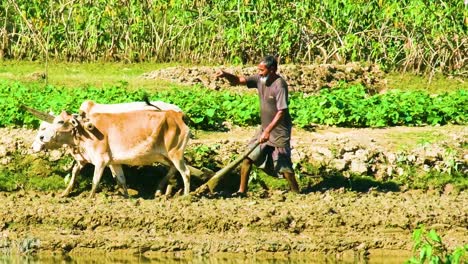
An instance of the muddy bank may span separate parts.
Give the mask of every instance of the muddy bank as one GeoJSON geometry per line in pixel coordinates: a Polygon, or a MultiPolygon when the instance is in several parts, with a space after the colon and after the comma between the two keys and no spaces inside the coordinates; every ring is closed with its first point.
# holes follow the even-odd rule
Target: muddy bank
{"type": "Polygon", "coordinates": [[[404,192],[381,192],[359,193],[337,190],[296,195],[279,191],[270,192],[266,197],[251,196],[247,198],[225,198],[183,197],[147,199],[136,198],[124,199],[119,193],[100,193],[94,201],[84,197],[87,193],[72,198],[57,198],[54,193],[18,192],[0,194],[0,251],[5,252],[19,251],[25,253],[50,251],[69,254],[97,251],[115,252],[123,250],[144,254],[184,252],[196,255],[204,255],[218,253],[233,253],[254,254],[279,252],[288,253],[304,253],[347,254],[354,252],[366,255],[375,250],[399,250],[408,253],[412,248],[411,232],[419,224],[435,229],[449,247],[468,243],[468,216],[465,207],[468,200],[468,195],[465,191],[455,195],[446,195],[435,192],[410,191],[404,192]]]}

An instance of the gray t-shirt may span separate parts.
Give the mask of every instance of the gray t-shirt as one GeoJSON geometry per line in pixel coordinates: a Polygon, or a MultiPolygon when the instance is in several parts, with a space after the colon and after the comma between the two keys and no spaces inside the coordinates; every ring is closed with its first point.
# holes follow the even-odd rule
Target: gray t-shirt
{"type": "MultiPolygon", "coordinates": [[[[272,121],[278,111],[288,109],[288,90],[286,82],[283,78],[279,77],[274,80],[267,80],[265,84],[261,82],[261,77],[259,74],[246,77],[247,87],[252,88],[257,88],[260,101],[260,113],[262,130],[266,128],[272,121]]],[[[284,116],[278,123],[276,127],[271,131],[269,140],[266,144],[276,147],[290,147],[290,143],[292,124],[291,116],[287,110],[284,116]]]]}

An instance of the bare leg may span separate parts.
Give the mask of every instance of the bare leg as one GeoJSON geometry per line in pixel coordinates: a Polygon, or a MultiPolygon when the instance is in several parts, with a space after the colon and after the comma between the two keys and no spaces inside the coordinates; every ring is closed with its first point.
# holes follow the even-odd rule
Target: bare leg
{"type": "MultiPolygon", "coordinates": [[[[170,165],[169,170],[165,177],[162,179],[158,186],[155,196],[161,196],[163,188],[164,188],[169,180],[172,179],[177,171],[177,170],[174,166],[170,165]]],[[[166,195],[168,195],[168,190],[173,188],[168,186],[166,190],[166,195]]]]}
{"type": "Polygon", "coordinates": [[[184,195],[189,195],[190,191],[190,171],[186,165],[184,160],[176,161],[178,160],[174,161],[173,162],[173,163],[176,168],[179,172],[180,173],[183,180],[184,186],[184,195]]]}
{"type": "Polygon", "coordinates": [[[295,173],[285,172],[283,174],[284,178],[285,177],[289,184],[290,188],[290,190],[296,193],[299,193],[299,188],[295,175],[295,173]]]}
{"type": "Polygon", "coordinates": [[[123,193],[126,198],[128,198],[128,191],[127,189],[125,176],[123,171],[122,166],[118,165],[109,165],[109,167],[111,171],[119,186],[123,189],[123,193]]]}
{"type": "Polygon", "coordinates": [[[95,168],[93,178],[93,184],[92,189],[90,194],[90,198],[94,198],[95,196],[96,191],[103,173],[105,166],[102,164],[98,165],[95,165],[95,168]]]}
{"type": "Polygon", "coordinates": [[[62,193],[60,196],[61,197],[65,197],[69,195],[74,185],[77,176],[83,167],[83,165],[79,162],[74,161],[75,163],[72,168],[71,177],[70,181],[67,187],[62,193]]]}
{"type": "Polygon", "coordinates": [[[168,197],[172,194],[173,185],[169,184],[168,184],[166,188],[165,196],[168,197]]]}
{"type": "Polygon", "coordinates": [[[239,189],[238,192],[241,193],[246,193],[248,189],[248,184],[250,172],[251,172],[252,164],[253,163],[250,159],[246,158],[242,161],[241,170],[240,176],[241,176],[239,189]]]}

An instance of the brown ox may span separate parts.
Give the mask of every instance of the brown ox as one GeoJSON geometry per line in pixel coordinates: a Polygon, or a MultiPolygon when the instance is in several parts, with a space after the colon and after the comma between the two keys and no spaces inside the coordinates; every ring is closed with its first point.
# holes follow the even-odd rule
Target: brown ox
{"type": "MultiPolygon", "coordinates": [[[[55,118],[42,134],[43,142],[53,141],[59,144],[65,144],[71,146],[75,152],[82,156],[87,163],[92,163],[95,167],[93,178],[93,185],[90,197],[94,196],[105,167],[110,166],[114,176],[116,172],[112,169],[119,168],[117,175],[118,181],[124,189],[125,194],[127,193],[125,181],[120,165],[129,165],[133,166],[148,165],[158,162],[170,166],[168,177],[177,171],[181,174],[184,184],[184,194],[188,194],[190,190],[190,172],[185,163],[183,155],[189,136],[189,127],[183,122],[184,113],[171,111],[139,110],[115,113],[99,113],[87,108],[88,112],[82,112],[80,117],[63,112],[55,118]],[[121,174],[123,180],[119,179],[121,174]]],[[[81,105],[89,105],[88,100],[81,105]]]]}
{"type": "MultiPolygon", "coordinates": [[[[63,146],[67,147],[67,151],[74,159],[74,164],[72,168],[71,177],[68,185],[61,195],[63,197],[69,195],[76,180],[78,174],[85,165],[91,162],[87,156],[74,145],[65,144],[62,142],[58,142],[51,126],[55,117],[52,112],[48,114],[23,106],[29,111],[41,120],[48,120],[41,122],[38,132],[33,143],[32,147],[35,152],[48,149],[57,149],[63,146]]],[[[171,110],[179,112],[183,111],[176,105],[160,101],[156,101],[148,102],[147,98],[145,98],[145,102],[134,102],[114,104],[99,104],[89,100],[84,102],[81,106],[81,112],[86,115],[96,112],[107,113],[118,113],[139,110],[171,110]]],[[[126,181],[123,170],[121,165],[117,164],[111,164],[109,167],[114,178],[116,178],[117,182],[124,190],[126,196],[128,196],[126,189],[126,181]]],[[[162,190],[171,175],[167,175],[160,183],[156,193],[158,195],[162,193],[162,190]]],[[[166,195],[171,190],[170,186],[167,187],[166,195]]]]}

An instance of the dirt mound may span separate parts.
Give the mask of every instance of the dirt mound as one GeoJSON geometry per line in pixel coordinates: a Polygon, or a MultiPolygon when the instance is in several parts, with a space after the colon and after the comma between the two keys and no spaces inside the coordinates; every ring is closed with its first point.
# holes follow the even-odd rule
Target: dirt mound
{"type": "MultiPolygon", "coordinates": [[[[358,83],[363,84],[370,92],[378,92],[386,89],[386,81],[383,73],[377,65],[367,65],[355,63],[350,63],[345,65],[326,64],[316,65],[281,65],[279,72],[286,80],[291,90],[307,93],[313,93],[318,91],[323,88],[334,88],[339,82],[358,83]]],[[[258,71],[256,67],[211,67],[204,66],[200,67],[170,67],[143,74],[143,78],[154,79],[162,79],[174,82],[191,85],[195,84],[199,84],[216,90],[230,88],[227,80],[214,78],[217,70],[222,69],[235,74],[244,75],[254,74],[258,71]]]]}

